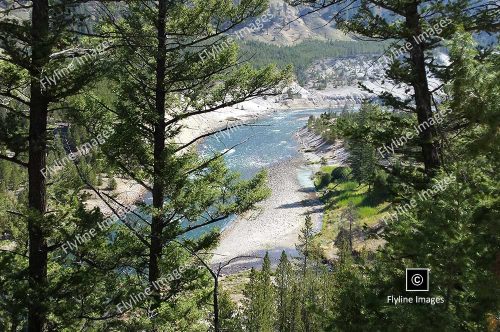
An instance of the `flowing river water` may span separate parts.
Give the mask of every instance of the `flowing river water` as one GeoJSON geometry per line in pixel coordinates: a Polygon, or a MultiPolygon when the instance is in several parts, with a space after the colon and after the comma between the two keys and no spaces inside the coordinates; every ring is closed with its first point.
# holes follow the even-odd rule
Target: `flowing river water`
{"type": "MultiPolygon", "coordinates": [[[[300,128],[306,125],[310,115],[318,116],[326,110],[287,110],[274,112],[268,116],[244,124],[235,121],[229,123],[231,129],[206,139],[200,146],[199,150],[202,155],[211,155],[215,152],[227,152],[224,156],[226,163],[231,170],[239,172],[243,178],[248,179],[264,168],[266,169],[298,157],[300,153],[300,144],[294,136],[300,128]]],[[[305,166],[298,168],[296,176],[304,190],[314,191],[314,186],[311,179],[312,168],[305,166]]],[[[223,229],[236,218],[232,217],[220,222],[214,226],[223,229]]]]}

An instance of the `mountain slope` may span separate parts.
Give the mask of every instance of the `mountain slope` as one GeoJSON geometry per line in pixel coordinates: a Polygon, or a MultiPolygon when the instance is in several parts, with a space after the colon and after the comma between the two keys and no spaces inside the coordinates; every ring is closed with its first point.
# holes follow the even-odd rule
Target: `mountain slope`
{"type": "Polygon", "coordinates": [[[306,7],[293,7],[287,4],[282,0],[271,0],[269,11],[264,14],[263,19],[257,18],[243,25],[236,33],[239,38],[246,40],[252,40],[281,45],[289,45],[297,43],[307,39],[328,40],[351,40],[351,38],[339,30],[333,27],[333,24],[329,22],[330,15],[329,11],[323,11],[305,16],[303,15],[311,10],[306,7]]]}

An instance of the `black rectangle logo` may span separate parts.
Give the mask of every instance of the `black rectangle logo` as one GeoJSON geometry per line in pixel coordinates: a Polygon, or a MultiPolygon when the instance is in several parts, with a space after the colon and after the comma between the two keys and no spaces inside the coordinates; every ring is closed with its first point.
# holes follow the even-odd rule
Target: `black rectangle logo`
{"type": "Polygon", "coordinates": [[[429,273],[430,269],[426,268],[406,268],[406,291],[429,291],[429,273]]]}

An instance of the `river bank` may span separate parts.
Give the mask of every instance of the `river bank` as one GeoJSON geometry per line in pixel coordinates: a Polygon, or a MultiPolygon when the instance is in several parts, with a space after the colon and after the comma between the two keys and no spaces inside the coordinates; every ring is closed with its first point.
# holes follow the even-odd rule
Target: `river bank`
{"type": "Polygon", "coordinates": [[[224,263],[239,256],[254,256],[240,259],[229,265],[224,269],[223,274],[231,274],[254,267],[260,267],[265,253],[269,252],[270,259],[273,266],[277,265],[282,251],[291,256],[298,256],[295,246],[298,241],[298,236],[304,224],[306,214],[310,214],[314,224],[318,224],[321,220],[322,204],[318,199],[313,187],[305,187],[301,184],[297,175],[300,169],[307,163],[302,155],[294,159],[281,162],[268,169],[268,185],[272,191],[271,196],[259,204],[260,210],[244,216],[240,216],[222,231],[220,242],[214,253],[212,264],[224,263]]]}
{"type": "Polygon", "coordinates": [[[302,127],[295,135],[301,146],[300,150],[309,164],[314,165],[314,174],[321,168],[321,162],[325,161],[325,165],[345,165],[347,160],[348,155],[344,146],[344,142],[340,140],[336,140],[333,144],[328,142],[319,135],[311,131],[306,127],[302,127]]]}
{"type": "Polygon", "coordinates": [[[251,100],[240,103],[231,107],[227,107],[210,113],[189,117],[183,124],[184,128],[178,138],[178,144],[186,143],[200,135],[221,129],[227,126],[232,126],[236,123],[247,123],[269,115],[274,113],[288,110],[293,111],[309,109],[314,110],[340,109],[346,105],[350,106],[360,105],[369,95],[362,92],[356,87],[344,87],[332,89],[326,91],[308,90],[294,83],[288,89],[294,92],[294,96],[290,97],[285,93],[272,97],[258,97],[251,100]]]}
{"type": "MultiPolygon", "coordinates": [[[[305,217],[308,213],[312,218],[313,225],[315,231],[320,231],[322,226],[323,203],[319,200],[311,178],[322,166],[321,161],[325,160],[333,164],[344,164],[347,156],[342,143],[330,144],[317,135],[313,133],[305,126],[295,131],[290,138],[296,141],[295,148],[299,153],[294,158],[277,163],[268,169],[269,175],[268,185],[272,191],[272,196],[259,204],[261,212],[239,217],[223,230],[220,243],[214,252],[212,264],[216,265],[236,259],[223,270],[223,274],[230,275],[247,269],[260,267],[264,255],[268,252],[272,267],[277,266],[282,250],[292,257],[299,255],[295,247],[298,242],[300,232],[305,223],[305,217]]],[[[301,116],[301,122],[305,123],[307,116],[301,116]]]]}
{"type": "MultiPolygon", "coordinates": [[[[201,135],[218,130],[235,123],[244,123],[261,118],[280,110],[288,108],[283,103],[277,102],[273,99],[266,100],[261,98],[239,104],[232,107],[228,107],[208,114],[193,116],[184,121],[182,130],[174,143],[181,145],[186,144],[201,135]]],[[[98,187],[99,191],[113,197],[124,206],[128,206],[136,204],[140,202],[147,196],[148,192],[145,187],[130,179],[116,177],[117,188],[113,190],[107,190],[105,185],[98,187]]],[[[107,204],[116,209],[120,207],[114,200],[107,198],[105,203],[93,190],[88,189],[83,191],[89,196],[84,205],[89,209],[98,208],[107,216],[111,215],[112,211],[107,204]]],[[[108,179],[104,179],[105,184],[108,179]]]]}
{"type": "Polygon", "coordinates": [[[92,189],[85,189],[84,192],[88,195],[88,199],[85,202],[87,209],[99,208],[102,213],[107,217],[112,215],[113,212],[110,206],[116,211],[122,207],[130,207],[136,205],[141,202],[146,198],[148,191],[141,185],[133,180],[129,179],[115,177],[116,183],[116,188],[112,190],[107,189],[105,184],[110,180],[106,178],[103,178],[104,185],[95,188],[100,191],[101,197],[99,197],[92,189]],[[104,203],[103,199],[107,200],[104,203]]]}

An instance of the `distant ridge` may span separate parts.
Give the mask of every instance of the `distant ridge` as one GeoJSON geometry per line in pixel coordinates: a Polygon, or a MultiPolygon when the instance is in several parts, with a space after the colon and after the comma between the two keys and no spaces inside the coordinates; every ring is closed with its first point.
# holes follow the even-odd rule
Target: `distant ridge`
{"type": "Polygon", "coordinates": [[[239,32],[243,40],[252,40],[279,45],[292,45],[308,39],[323,40],[351,40],[351,38],[338,29],[334,28],[332,23],[328,21],[331,19],[330,10],[327,10],[301,17],[300,16],[305,14],[311,10],[306,7],[293,7],[287,4],[282,0],[270,0],[270,8],[266,15],[265,21],[258,25],[257,18],[242,25],[235,33],[239,32]],[[247,29],[243,28],[251,26],[260,26],[251,32],[247,29]]]}

